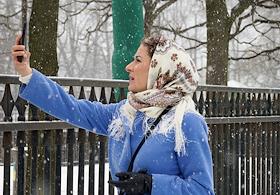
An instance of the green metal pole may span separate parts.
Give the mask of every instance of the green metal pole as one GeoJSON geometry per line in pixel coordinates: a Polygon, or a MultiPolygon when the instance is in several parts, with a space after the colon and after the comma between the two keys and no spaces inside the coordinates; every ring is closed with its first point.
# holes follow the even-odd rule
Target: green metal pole
{"type": "Polygon", "coordinates": [[[132,61],[132,58],[136,51],[139,46],[139,44],[144,35],[143,9],[143,5],[142,0],[112,0],[113,25],[113,30],[114,50],[112,60],[112,74],[114,79],[128,79],[128,75],[125,71],[125,66],[132,61]]]}

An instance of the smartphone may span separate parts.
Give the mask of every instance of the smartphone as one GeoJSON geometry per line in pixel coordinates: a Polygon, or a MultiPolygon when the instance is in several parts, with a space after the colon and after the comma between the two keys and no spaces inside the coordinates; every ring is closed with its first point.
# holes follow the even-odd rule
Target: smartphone
{"type": "MultiPolygon", "coordinates": [[[[22,31],[22,35],[19,41],[19,45],[25,45],[25,41],[26,31],[26,26],[27,26],[26,22],[24,22],[22,31]]],[[[19,62],[22,62],[23,58],[23,56],[18,56],[17,58],[19,62]]]]}

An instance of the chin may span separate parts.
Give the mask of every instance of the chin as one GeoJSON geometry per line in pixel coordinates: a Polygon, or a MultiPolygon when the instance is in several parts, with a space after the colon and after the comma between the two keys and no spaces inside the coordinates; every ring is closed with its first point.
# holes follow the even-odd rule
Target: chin
{"type": "Polygon", "coordinates": [[[128,85],[128,90],[131,92],[135,93],[135,89],[133,87],[129,86],[128,85]]]}
{"type": "Polygon", "coordinates": [[[146,90],[147,89],[135,88],[137,87],[128,86],[128,90],[133,93],[136,93],[141,92],[146,90]]]}

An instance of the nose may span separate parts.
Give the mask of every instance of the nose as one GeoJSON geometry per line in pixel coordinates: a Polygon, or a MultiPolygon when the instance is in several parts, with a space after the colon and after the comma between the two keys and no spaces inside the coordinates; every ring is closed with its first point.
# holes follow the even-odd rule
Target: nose
{"type": "Polygon", "coordinates": [[[125,69],[128,73],[132,71],[133,65],[132,66],[133,62],[129,63],[125,68],[125,69]]]}

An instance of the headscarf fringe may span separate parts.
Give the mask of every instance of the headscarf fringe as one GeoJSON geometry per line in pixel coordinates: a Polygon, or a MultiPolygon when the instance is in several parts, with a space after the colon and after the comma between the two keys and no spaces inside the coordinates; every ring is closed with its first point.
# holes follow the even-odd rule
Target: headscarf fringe
{"type": "Polygon", "coordinates": [[[125,133],[123,126],[123,122],[122,122],[121,118],[117,118],[113,120],[112,121],[110,125],[109,124],[108,131],[110,132],[110,136],[117,140],[119,140],[124,137],[125,133]]]}

